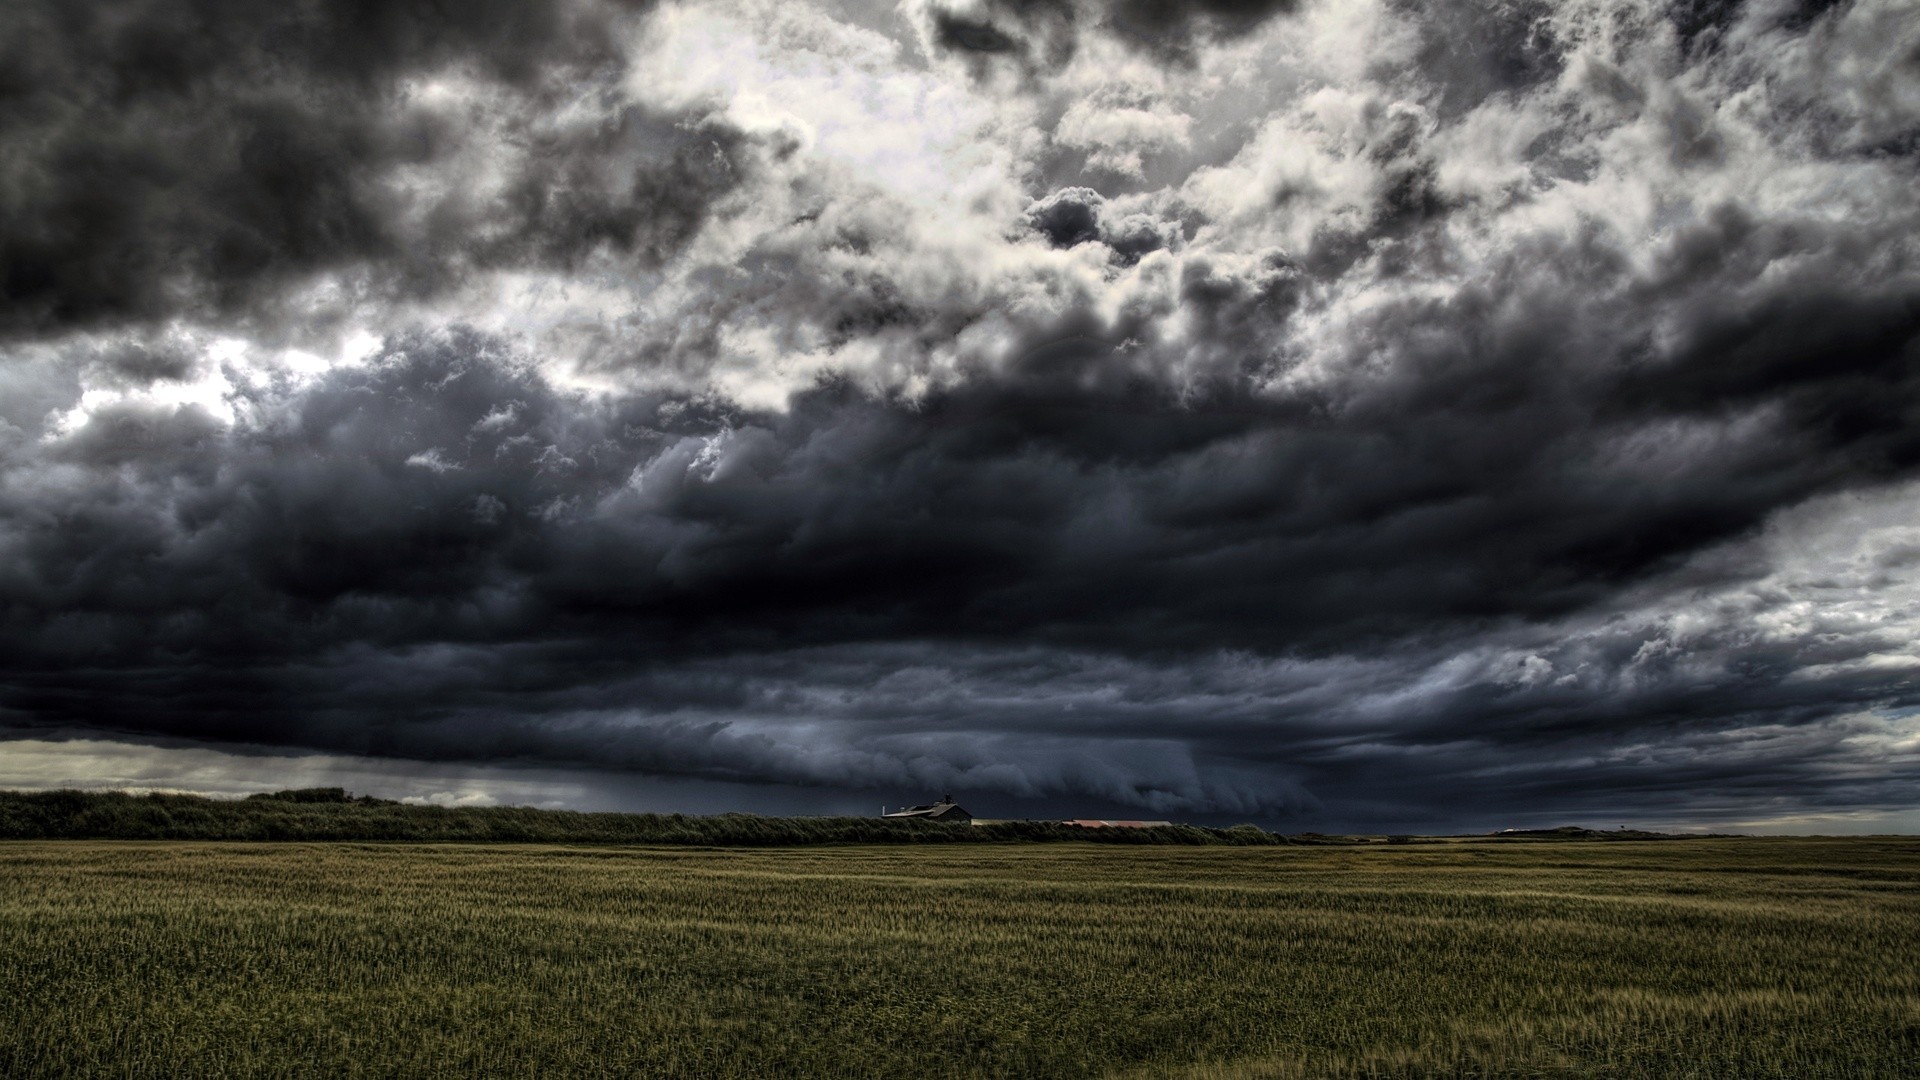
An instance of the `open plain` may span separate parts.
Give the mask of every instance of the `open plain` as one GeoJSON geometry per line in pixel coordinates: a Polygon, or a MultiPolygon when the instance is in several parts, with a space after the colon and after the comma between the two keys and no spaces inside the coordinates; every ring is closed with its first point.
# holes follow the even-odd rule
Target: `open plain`
{"type": "Polygon", "coordinates": [[[1866,838],[1507,843],[1485,840],[1348,847],[1187,848],[1065,844],[854,846],[732,850],[648,847],[28,841],[0,843],[0,1075],[169,1077],[274,1075],[1254,1077],[1359,1076],[1886,1077],[1920,1074],[1920,841],[1866,838]]]}

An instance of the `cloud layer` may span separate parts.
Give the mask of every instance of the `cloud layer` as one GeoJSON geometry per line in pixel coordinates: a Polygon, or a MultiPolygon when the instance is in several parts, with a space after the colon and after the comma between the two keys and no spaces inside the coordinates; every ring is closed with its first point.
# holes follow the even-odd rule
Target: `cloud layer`
{"type": "Polygon", "coordinates": [[[0,719],[20,734],[98,734],[442,762],[507,763],[906,796],[944,787],[1013,806],[1132,806],[1164,815],[1426,827],[1576,815],[1700,822],[1876,812],[1920,793],[1914,509],[1920,506],[1919,28],[1894,4],[1414,3],[608,4],[235,7],[200,4],[15,5],[0,36],[26,57],[0,97],[0,719]]]}

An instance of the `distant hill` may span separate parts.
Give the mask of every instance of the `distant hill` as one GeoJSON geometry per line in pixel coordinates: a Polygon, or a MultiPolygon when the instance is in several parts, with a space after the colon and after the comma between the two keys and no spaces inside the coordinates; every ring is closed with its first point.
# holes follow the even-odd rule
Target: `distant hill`
{"type": "Polygon", "coordinates": [[[1563,826],[1549,829],[1509,829],[1487,834],[1489,839],[1532,840],[1540,839],[1612,841],[1623,840],[1670,840],[1715,837],[1724,838],[1732,834],[1676,834],[1630,829],[1598,830],[1577,826],[1563,826]]]}
{"type": "Polygon", "coordinates": [[[616,843],[751,846],[864,843],[1095,842],[1131,844],[1264,845],[1287,843],[1286,838],[1251,825],[1217,828],[1183,825],[1150,828],[1092,829],[1052,822],[1008,821],[979,826],[909,819],[834,817],[770,817],[742,814],[709,816],[579,812],[518,807],[445,807],[406,804],[351,794],[338,787],[281,791],[232,801],[189,795],[62,791],[32,792],[0,791],[0,839],[63,839],[616,843]]]}
{"type": "Polygon", "coordinates": [[[1221,828],[1181,824],[1148,827],[1092,828],[1063,822],[1004,820],[958,824],[910,818],[852,817],[773,817],[734,813],[709,816],[638,813],[594,813],[519,807],[447,807],[405,804],[326,786],[258,794],[242,799],[217,799],[193,795],[74,791],[0,791],[0,839],[123,839],[134,840],[616,843],[727,846],[1035,842],[1254,846],[1284,844],[1323,846],[1459,842],[1674,840],[1694,837],[1633,830],[1596,830],[1579,827],[1505,831],[1478,837],[1377,836],[1274,833],[1250,824],[1221,828]]]}

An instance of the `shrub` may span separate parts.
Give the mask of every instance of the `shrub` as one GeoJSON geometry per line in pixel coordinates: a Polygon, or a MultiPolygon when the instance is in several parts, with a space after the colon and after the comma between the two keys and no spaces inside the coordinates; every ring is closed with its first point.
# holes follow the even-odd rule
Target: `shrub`
{"type": "Polygon", "coordinates": [[[345,788],[338,787],[316,787],[312,788],[291,789],[268,793],[258,793],[248,796],[249,801],[275,801],[297,803],[349,803],[355,801],[345,788]]]}

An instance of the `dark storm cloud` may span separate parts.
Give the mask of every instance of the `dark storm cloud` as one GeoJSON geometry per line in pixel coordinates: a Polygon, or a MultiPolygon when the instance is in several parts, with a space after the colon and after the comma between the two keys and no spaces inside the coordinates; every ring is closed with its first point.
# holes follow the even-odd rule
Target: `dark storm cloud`
{"type": "Polygon", "coordinates": [[[1726,32],[1743,19],[1796,31],[1805,29],[1812,21],[1832,10],[1845,4],[1847,0],[1789,0],[1783,3],[1764,4],[1750,3],[1745,0],[1675,0],[1668,9],[1683,46],[1689,49],[1715,49],[1726,32]]]}
{"type": "Polygon", "coordinates": [[[974,4],[949,4],[936,1],[925,5],[933,45],[944,53],[973,58],[976,72],[988,70],[982,61],[994,56],[1011,57],[1031,76],[1056,71],[1076,54],[1080,35],[1089,29],[1110,34],[1134,49],[1167,62],[1191,62],[1194,49],[1206,43],[1245,34],[1272,17],[1295,10],[1297,0],[1057,0],[995,0],[974,4]]]}
{"type": "MultiPolygon", "coordinates": [[[[1011,56],[1032,73],[1055,71],[1074,56],[1080,34],[1088,30],[1109,34],[1129,47],[1165,63],[1192,64],[1196,49],[1251,33],[1273,19],[1297,12],[1298,0],[1104,0],[1100,2],[993,0],[982,4],[926,6],[936,48],[955,55],[1011,56]]],[[[1475,0],[1440,4],[1401,0],[1393,5],[1419,29],[1422,40],[1417,62],[1441,88],[1452,111],[1467,108],[1490,93],[1525,88],[1557,76],[1561,63],[1551,31],[1552,6],[1539,0],[1475,0]]],[[[1737,4],[1711,10],[1705,5],[1675,8],[1674,16],[1688,42],[1733,19],[1737,4]]]]}
{"type": "MultiPolygon", "coordinates": [[[[1280,813],[1306,797],[1169,780],[1135,790],[1075,773],[1109,751],[1146,761],[1172,730],[1185,754],[1271,763],[1336,785],[1359,781],[1339,752],[1354,732],[1319,740],[1299,729],[1341,709],[1322,695],[1301,709],[1259,685],[1222,687],[1196,707],[1179,659],[1225,652],[1330,657],[1396,642],[1434,644],[1579,612],[1640,577],[1815,491],[1886,474],[1886,453],[1872,428],[1847,441],[1790,413],[1705,453],[1664,455],[1621,474],[1617,443],[1662,435],[1665,413],[1599,416],[1613,398],[1601,393],[1559,402],[1480,381],[1468,397],[1452,362],[1411,364],[1397,386],[1356,386],[1340,408],[1274,405],[1230,378],[1179,397],[1119,372],[1107,327],[1026,351],[1019,369],[908,404],[829,384],[771,415],[658,396],[595,402],[556,391],[509,351],[467,332],[397,340],[370,367],[335,374],[228,433],[192,408],[101,411],[46,452],[85,478],[14,534],[7,644],[11,710],[50,722],[211,739],[256,739],[263,705],[291,744],[422,757],[505,757],[866,786],[997,776],[951,747],[912,767],[956,731],[1013,746],[1021,794],[1079,791],[1156,807],[1280,813]],[[885,641],[1044,650],[1024,671],[961,662],[953,708],[924,693],[861,693],[903,663],[885,641]],[[1111,671],[1138,695],[1061,714],[1061,691],[1084,661],[1047,661],[1044,653],[1138,658],[1111,671]],[[854,724],[860,744],[802,744],[753,724],[784,716],[854,724]],[[1098,730],[1105,746],[1037,765],[1034,746],[1098,730]],[[801,641],[844,658],[777,659],[801,641]]],[[[1667,725],[1710,730],[1743,716],[1825,715],[1837,703],[1907,699],[1904,673],[1820,682],[1817,700],[1798,700],[1783,680],[1815,657],[1813,639],[1766,651],[1700,643],[1720,666],[1641,691],[1607,684],[1650,640],[1641,627],[1581,642],[1586,684],[1520,692],[1493,673],[1396,712],[1391,739],[1494,756],[1667,725]]],[[[1229,282],[1188,289],[1190,310],[1223,312],[1254,301],[1229,282]]],[[[1839,363],[1821,393],[1843,396],[1860,368],[1911,368],[1910,357],[1839,363]]],[[[1407,679],[1431,658],[1374,669],[1376,679],[1407,679]]],[[[1252,331],[1218,314],[1211,332],[1252,331]]]]}
{"type": "Polygon", "coordinates": [[[1042,233],[1054,247],[1067,247],[1098,238],[1100,234],[1100,207],[1104,201],[1098,193],[1089,188],[1066,188],[1036,202],[1027,210],[1026,215],[1033,228],[1042,233]]]}
{"type": "Polygon", "coordinates": [[[1178,226],[1144,214],[1119,214],[1109,209],[1104,198],[1090,187],[1063,188],[1035,202],[1025,212],[1027,223],[1056,247],[1069,248],[1081,243],[1098,240],[1108,246],[1122,262],[1131,264],[1149,252],[1169,247],[1171,238],[1179,234],[1178,226]]]}
{"type": "Polygon", "coordinates": [[[623,73],[616,36],[633,7],[553,0],[526,3],[364,3],[336,0],[267,5],[208,0],[179,4],[132,0],[77,5],[29,1],[0,12],[7,78],[0,99],[0,332],[44,331],[187,315],[239,314],[322,271],[360,272],[401,291],[429,292],[468,269],[506,264],[571,264],[597,250],[645,263],[672,252],[732,182],[739,137],[715,124],[693,125],[633,108],[559,131],[534,126],[543,110],[623,73]],[[490,122],[506,126],[512,140],[476,131],[474,110],[418,92],[434,78],[482,87],[490,122]],[[510,175],[498,194],[475,188],[473,176],[498,167],[510,175]],[[448,171],[464,180],[435,194],[434,172],[448,171]]]}
{"type": "Polygon", "coordinates": [[[1491,94],[1524,90],[1559,77],[1563,64],[1552,30],[1553,5],[1542,0],[1469,0],[1463,3],[1424,3],[1408,0],[1406,8],[1421,30],[1422,41],[1416,60],[1420,69],[1440,88],[1438,107],[1445,114],[1455,114],[1473,107],[1491,94]]]}
{"type": "Polygon", "coordinates": [[[156,341],[131,340],[117,343],[102,351],[92,368],[110,382],[138,385],[169,381],[183,381],[194,375],[203,365],[197,350],[188,341],[163,339],[156,341]]]}
{"type": "Polygon", "coordinates": [[[986,76],[1000,62],[1009,62],[1030,81],[1061,68],[1073,58],[1077,50],[1081,11],[1072,0],[1043,0],[1037,3],[995,1],[975,7],[955,7],[936,2],[923,6],[929,43],[936,52],[964,60],[975,77],[986,76]]]}
{"type": "Polygon", "coordinates": [[[1172,59],[1190,60],[1192,50],[1208,40],[1220,40],[1248,32],[1272,17],[1289,13],[1297,7],[1297,0],[1113,0],[1104,11],[1106,23],[1117,36],[1152,54],[1172,59]]]}
{"type": "MultiPolygon", "coordinates": [[[[824,62],[794,63],[822,103],[800,121],[711,105],[712,87],[652,92],[622,11],[577,5],[480,9],[117,7],[10,11],[37,67],[4,91],[4,324],[14,338],[0,372],[0,712],[10,729],[304,748],[410,760],[515,761],[857,791],[939,788],[1184,814],[1438,824],[1463,803],[1497,820],[1638,806],[1702,821],[1789,796],[1792,810],[1897,806],[1914,791],[1908,507],[1920,453],[1920,284],[1899,144],[1912,72],[1868,59],[1880,32],[1838,18],[1622,7],[1617,49],[1540,4],[1368,8],[1383,51],[1350,84],[1303,89],[1163,189],[1057,182],[1010,150],[1003,188],[992,155],[964,157],[960,193],[892,190],[846,162],[884,161],[927,188],[929,136],[836,120],[824,62]],[[236,338],[307,318],[286,295],[313,282],[358,303],[379,348],[309,377],[258,359],[236,338]],[[1842,95],[1802,61],[1821,50],[1865,57],[1842,95]],[[495,282],[563,300],[495,319],[495,282]]],[[[925,11],[939,48],[1025,73],[1077,62],[1088,26],[1144,29],[1153,79],[1191,78],[1207,48],[1319,10],[1280,4],[945,5],[925,11]]],[[[1179,155],[1194,119],[1151,88],[1089,99],[1084,149],[1179,155]]],[[[986,130],[1034,144],[1029,85],[986,130]]],[[[770,111],[754,52],[714,66],[770,111]]],[[[932,112],[943,97],[858,88],[932,112]]]]}

